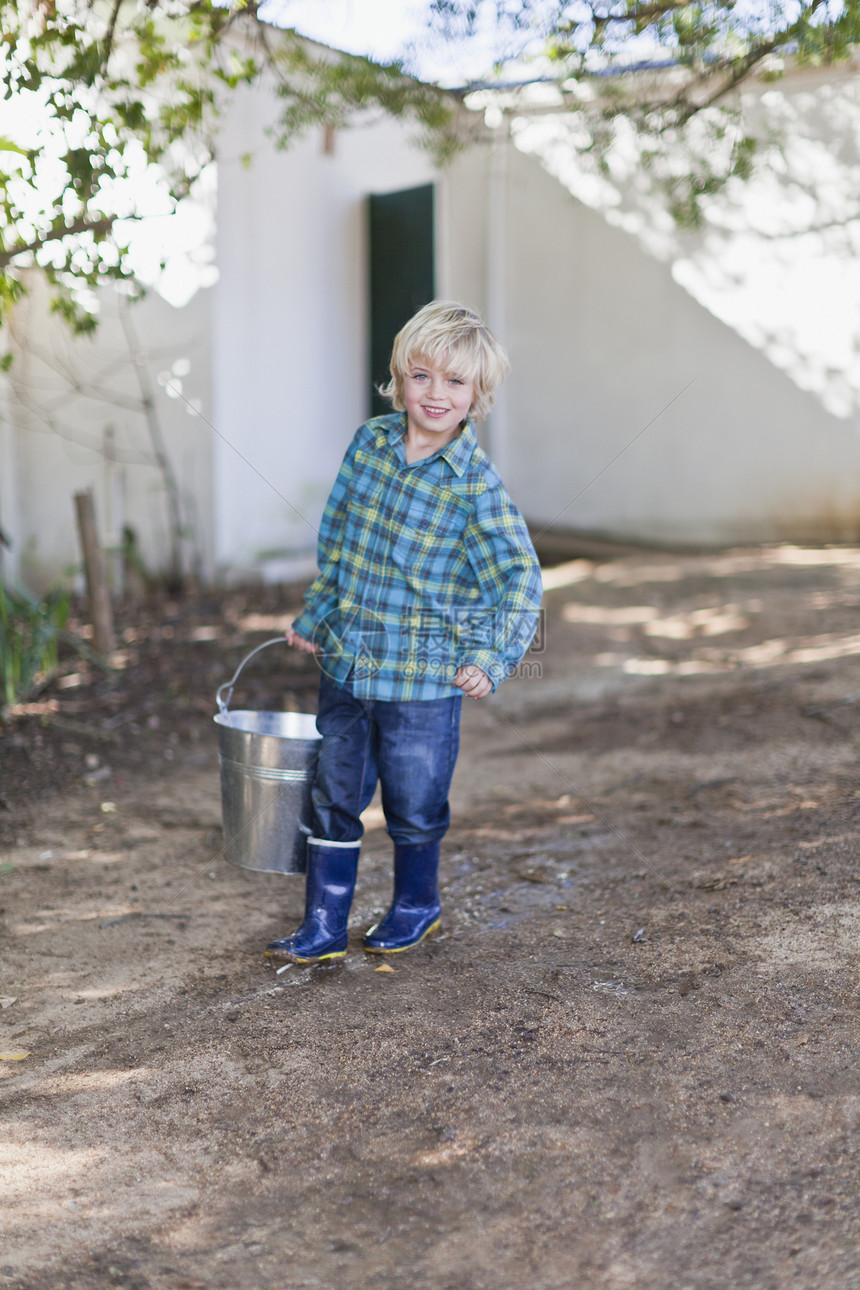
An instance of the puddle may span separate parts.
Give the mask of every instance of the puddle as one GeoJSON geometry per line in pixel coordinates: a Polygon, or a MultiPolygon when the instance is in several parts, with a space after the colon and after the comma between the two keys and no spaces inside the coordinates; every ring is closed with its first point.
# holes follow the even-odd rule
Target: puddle
{"type": "Polygon", "coordinates": [[[629,984],[615,979],[592,979],[590,983],[592,990],[599,993],[613,995],[617,997],[634,995],[635,991],[629,984]]]}
{"type": "Polygon", "coordinates": [[[281,981],[275,986],[266,991],[265,994],[272,996],[276,995],[290,988],[309,985],[311,977],[306,973],[302,976],[294,976],[281,981]]]}

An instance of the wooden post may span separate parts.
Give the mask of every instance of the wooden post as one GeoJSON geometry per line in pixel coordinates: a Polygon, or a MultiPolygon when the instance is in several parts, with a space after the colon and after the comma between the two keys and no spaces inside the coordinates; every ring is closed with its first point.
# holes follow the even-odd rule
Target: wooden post
{"type": "Polygon", "coordinates": [[[78,531],[84,558],[87,591],[94,636],[93,643],[96,650],[104,656],[115,650],[115,639],[104,552],[99,542],[96,524],[93,494],[91,490],[74,494],[78,531]]]}

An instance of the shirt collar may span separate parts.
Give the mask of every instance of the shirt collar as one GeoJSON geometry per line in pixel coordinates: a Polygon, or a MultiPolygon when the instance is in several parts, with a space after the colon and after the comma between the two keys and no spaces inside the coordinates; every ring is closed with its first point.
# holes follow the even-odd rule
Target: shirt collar
{"type": "MultiPolygon", "coordinates": [[[[441,457],[445,460],[458,477],[463,475],[477,445],[477,441],[471,422],[467,421],[459,435],[437,452],[422,461],[431,461],[441,457]]],[[[385,428],[389,444],[393,447],[405,438],[406,428],[406,415],[404,413],[393,419],[390,425],[385,428]]]]}

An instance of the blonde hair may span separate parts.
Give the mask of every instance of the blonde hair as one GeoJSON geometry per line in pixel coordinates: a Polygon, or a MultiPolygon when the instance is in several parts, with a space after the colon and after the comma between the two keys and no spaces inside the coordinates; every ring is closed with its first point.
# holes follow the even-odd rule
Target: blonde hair
{"type": "Polygon", "coordinates": [[[397,411],[404,411],[403,381],[411,364],[419,359],[440,363],[463,379],[474,382],[474,394],[469,416],[480,421],[486,416],[494,401],[495,392],[510,367],[507,354],[476,312],[458,303],[447,301],[433,301],[417,312],[396,335],[390,362],[391,380],[379,390],[397,411]]]}

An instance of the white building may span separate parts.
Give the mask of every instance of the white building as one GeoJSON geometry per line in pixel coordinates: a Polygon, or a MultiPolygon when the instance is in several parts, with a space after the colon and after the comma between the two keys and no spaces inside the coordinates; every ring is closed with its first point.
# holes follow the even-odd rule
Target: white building
{"type": "Polygon", "coordinates": [[[164,568],[170,551],[165,472],[154,464],[153,425],[140,414],[140,372],[152,382],[157,423],[183,503],[183,560],[214,580],[302,575],[312,567],[316,528],[327,491],[353,430],[370,412],[371,388],[399,315],[433,295],[462,299],[482,310],[509,348],[513,368],[492,423],[481,431],[516,500],[533,525],[641,542],[701,546],[789,540],[860,540],[860,279],[852,237],[860,236],[854,201],[860,157],[860,79],[851,67],[791,73],[776,86],[752,90],[764,123],[786,123],[786,161],[713,203],[705,233],[681,235],[642,194],[634,171],[600,183],[577,159],[567,118],[549,112],[534,121],[509,121],[440,173],[398,123],[381,119],[332,136],[312,135],[286,153],[275,151],[265,134],[276,107],[263,89],[239,94],[225,122],[219,154],[216,257],[218,281],[177,309],[153,294],[134,310],[137,363],[110,308],[95,342],[73,342],[48,325],[38,292],[20,309],[14,325],[22,350],[3,392],[0,428],[0,527],[6,536],[4,573],[41,586],[77,564],[72,493],[91,484],[108,543],[130,524],[149,565],[164,568]]]}

